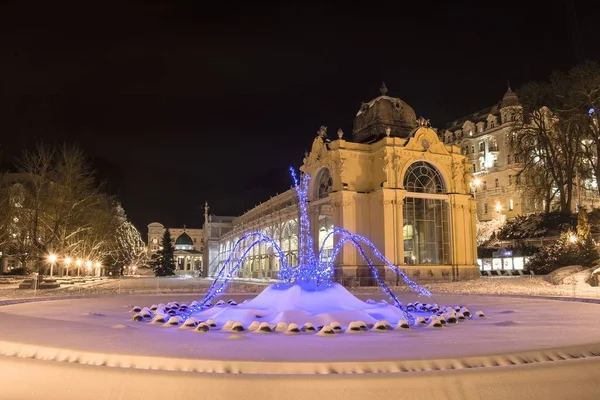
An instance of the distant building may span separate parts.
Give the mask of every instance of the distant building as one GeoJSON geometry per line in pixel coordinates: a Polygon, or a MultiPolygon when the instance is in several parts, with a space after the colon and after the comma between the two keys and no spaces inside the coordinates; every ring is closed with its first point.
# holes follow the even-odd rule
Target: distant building
{"type": "MultiPolygon", "coordinates": [[[[203,271],[204,229],[190,229],[185,227],[183,228],[169,228],[173,244],[175,248],[176,275],[202,275],[203,271]]],[[[156,221],[148,225],[148,257],[151,259],[156,258],[157,254],[161,247],[162,238],[166,228],[161,224],[156,221]]]]}
{"type": "MultiPolygon", "coordinates": [[[[518,174],[522,169],[521,162],[510,148],[509,137],[515,114],[523,111],[516,93],[509,87],[501,101],[497,104],[451,122],[446,129],[439,133],[444,143],[457,145],[469,161],[473,175],[471,190],[477,202],[477,214],[480,221],[512,219],[517,216],[544,211],[545,204],[533,201],[524,194],[523,188],[526,183],[518,174]]],[[[583,184],[576,187],[577,192],[573,202],[574,209],[578,205],[594,208],[600,205],[600,200],[594,190],[578,189],[586,186],[583,184]]]]}

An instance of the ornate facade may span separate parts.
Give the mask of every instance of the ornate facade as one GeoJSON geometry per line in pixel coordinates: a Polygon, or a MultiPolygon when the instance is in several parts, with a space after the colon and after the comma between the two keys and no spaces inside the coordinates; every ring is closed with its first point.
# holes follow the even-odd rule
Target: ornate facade
{"type": "MultiPolygon", "coordinates": [[[[477,202],[477,213],[479,221],[508,220],[520,215],[544,211],[545,204],[533,201],[524,194],[524,182],[518,174],[522,169],[521,162],[510,148],[509,141],[514,114],[522,111],[517,95],[509,87],[501,101],[497,104],[452,122],[440,136],[445,143],[458,146],[469,161],[473,175],[471,190],[477,202]]],[[[573,206],[580,205],[593,208],[598,206],[600,202],[594,190],[578,190],[573,206]]],[[[585,184],[576,186],[583,188],[585,184]]]]}
{"type": "MultiPolygon", "coordinates": [[[[476,255],[476,203],[469,191],[471,163],[456,145],[442,142],[424,118],[417,119],[413,109],[401,100],[387,95],[387,89],[383,85],[380,96],[362,105],[355,118],[353,134],[349,141],[339,129],[336,140],[330,141],[325,126],[320,129],[309,153],[305,155],[301,171],[311,175],[309,215],[315,247],[333,250],[335,241],[322,242],[335,225],[369,238],[393,264],[398,265],[416,280],[453,280],[479,277],[476,255]]],[[[247,232],[260,231],[271,236],[277,241],[290,264],[296,264],[298,249],[298,210],[295,190],[290,190],[274,197],[239,217],[226,220],[213,216],[206,209],[205,262],[207,275],[212,276],[223,266],[235,243],[247,232]]],[[[374,285],[368,266],[352,246],[346,246],[335,260],[335,278],[347,285],[374,285]]],[[[250,250],[237,275],[245,278],[266,279],[276,277],[280,263],[268,246],[258,245],[250,250]]],[[[387,281],[397,281],[397,276],[380,265],[381,274],[387,281]]]]}

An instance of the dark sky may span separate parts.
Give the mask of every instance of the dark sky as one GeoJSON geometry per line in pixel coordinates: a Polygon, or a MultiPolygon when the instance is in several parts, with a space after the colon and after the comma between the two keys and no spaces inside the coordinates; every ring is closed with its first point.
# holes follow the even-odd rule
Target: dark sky
{"type": "Polygon", "coordinates": [[[208,200],[214,214],[237,215],[289,187],[288,166],[298,167],[320,125],[327,125],[332,138],[340,127],[350,136],[354,116],[361,103],[377,96],[381,81],[386,81],[390,95],[400,97],[438,126],[499,101],[506,89],[508,79],[514,88],[528,81],[546,78],[553,69],[567,69],[583,59],[598,57],[598,7],[587,7],[583,1],[571,1],[575,13],[569,13],[568,2],[511,2],[429,2],[379,1],[312,6],[300,3],[272,7],[249,2],[243,5],[227,2],[124,0],[117,2],[13,1],[0,4],[0,142],[4,164],[38,141],[78,143],[93,158],[102,176],[108,177],[110,191],[119,196],[130,218],[143,233],[148,223],[156,220],[171,226],[201,227],[204,201],[208,200]]]}

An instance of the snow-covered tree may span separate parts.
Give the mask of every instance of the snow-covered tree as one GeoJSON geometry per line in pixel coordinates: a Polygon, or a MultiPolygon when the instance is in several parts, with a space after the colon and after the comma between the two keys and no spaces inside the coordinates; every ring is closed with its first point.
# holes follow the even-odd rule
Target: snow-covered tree
{"type": "Polygon", "coordinates": [[[140,266],[144,265],[146,263],[147,259],[146,247],[139,231],[130,222],[126,221],[120,225],[115,234],[116,240],[116,246],[117,256],[115,261],[123,267],[140,266]]]}

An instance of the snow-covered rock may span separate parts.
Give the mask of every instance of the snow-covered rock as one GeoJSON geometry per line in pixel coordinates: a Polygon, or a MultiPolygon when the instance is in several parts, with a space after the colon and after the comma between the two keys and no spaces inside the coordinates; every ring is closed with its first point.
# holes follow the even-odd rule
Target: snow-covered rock
{"type": "MultiPolygon", "coordinates": [[[[347,333],[358,333],[362,332],[361,326],[361,322],[357,321],[354,321],[349,324],[347,329],[346,330],[347,333]]],[[[366,328],[366,325],[363,326],[366,328]]]]}
{"type": "Polygon", "coordinates": [[[143,321],[144,319],[144,318],[141,313],[137,313],[133,315],[132,320],[135,321],[143,321]]]}
{"type": "Polygon", "coordinates": [[[329,324],[329,326],[336,332],[340,332],[342,331],[342,327],[340,323],[335,321],[334,321],[329,324]]]}
{"type": "Polygon", "coordinates": [[[201,332],[199,333],[209,332],[210,330],[210,328],[208,324],[204,322],[202,322],[198,324],[198,325],[194,330],[194,332],[201,332]]]}
{"type": "Polygon", "coordinates": [[[278,322],[275,328],[275,331],[278,332],[282,332],[286,331],[288,326],[287,323],[283,322],[278,322]]]}
{"type": "Polygon", "coordinates": [[[325,325],[319,330],[318,335],[321,336],[334,336],[335,334],[335,332],[330,325],[325,325]]]}
{"type": "Polygon", "coordinates": [[[184,319],[179,316],[173,316],[169,318],[169,319],[165,324],[165,326],[178,326],[182,324],[184,319]]]}
{"type": "Polygon", "coordinates": [[[312,333],[316,332],[316,329],[312,323],[311,323],[308,322],[303,325],[302,330],[303,332],[307,332],[312,333]]]}
{"type": "Polygon", "coordinates": [[[242,323],[238,321],[233,324],[230,330],[233,332],[242,332],[245,330],[243,325],[242,323]]]}
{"type": "Polygon", "coordinates": [[[476,316],[481,318],[485,317],[484,313],[481,311],[477,311],[475,314],[476,316]]]}
{"type": "Polygon", "coordinates": [[[189,327],[187,328],[194,327],[195,327],[201,322],[196,319],[197,318],[191,317],[184,321],[181,327],[189,327]]]}
{"type": "Polygon", "coordinates": [[[388,321],[384,320],[380,320],[382,321],[377,321],[371,330],[374,331],[383,332],[388,330],[392,330],[392,328],[388,321]]]}
{"type": "Polygon", "coordinates": [[[257,330],[256,330],[253,332],[260,333],[269,333],[273,332],[273,327],[269,324],[265,322],[261,322],[257,330]]]}
{"type": "Polygon", "coordinates": [[[233,326],[235,321],[229,320],[221,327],[222,332],[223,331],[230,331],[233,326]]]}
{"type": "Polygon", "coordinates": [[[217,322],[212,319],[208,319],[206,322],[207,325],[212,328],[216,328],[217,324],[215,323],[217,322]]]}
{"type": "Polygon", "coordinates": [[[300,330],[297,324],[294,323],[290,323],[287,327],[286,331],[284,332],[287,334],[295,334],[300,333],[300,330]]]}
{"type": "Polygon", "coordinates": [[[396,330],[404,329],[408,329],[410,328],[410,324],[409,323],[406,319],[403,319],[399,321],[396,327],[396,330]]]}
{"type": "Polygon", "coordinates": [[[430,322],[428,325],[429,328],[442,328],[443,326],[440,321],[439,321],[437,317],[434,317],[430,322]]]}
{"type": "Polygon", "coordinates": [[[168,320],[169,316],[165,314],[157,313],[156,313],[152,320],[152,323],[159,324],[163,324],[168,320]]]}
{"type": "Polygon", "coordinates": [[[258,321],[254,321],[248,326],[247,330],[252,332],[258,329],[260,325],[260,322],[258,321]]]}
{"type": "Polygon", "coordinates": [[[134,306],[130,311],[130,312],[134,312],[137,313],[141,312],[142,308],[138,306],[134,306]]]}

